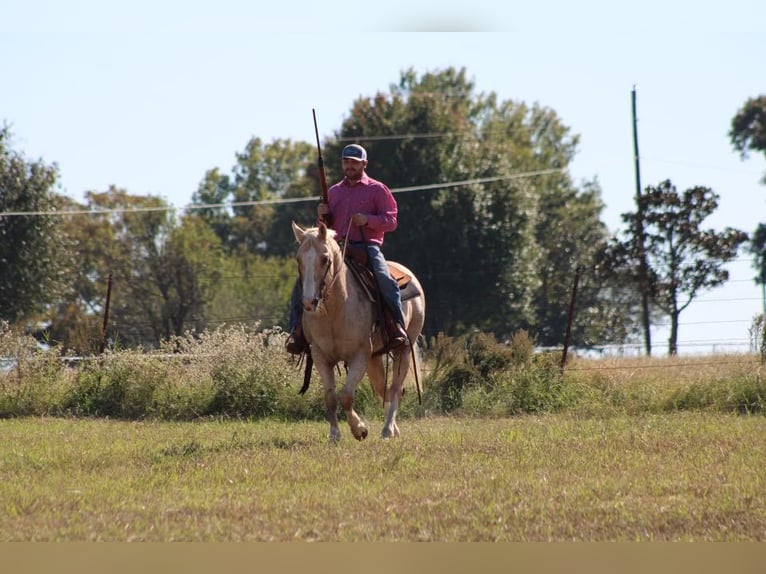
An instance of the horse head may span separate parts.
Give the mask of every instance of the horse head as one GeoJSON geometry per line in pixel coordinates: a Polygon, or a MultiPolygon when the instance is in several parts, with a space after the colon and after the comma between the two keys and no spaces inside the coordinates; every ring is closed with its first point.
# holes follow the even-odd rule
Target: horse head
{"type": "Polygon", "coordinates": [[[335,240],[335,231],[326,227],[325,223],[320,223],[318,227],[310,228],[302,228],[293,221],[292,226],[295,237],[299,245],[296,256],[303,293],[302,300],[302,305],[305,311],[310,312],[318,311],[330,285],[338,272],[342,263],[342,259],[338,245],[335,240]]]}

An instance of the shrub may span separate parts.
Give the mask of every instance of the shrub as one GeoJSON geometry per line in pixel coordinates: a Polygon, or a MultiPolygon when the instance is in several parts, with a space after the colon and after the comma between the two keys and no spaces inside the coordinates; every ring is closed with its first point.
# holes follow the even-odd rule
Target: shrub
{"type": "Polygon", "coordinates": [[[184,385],[203,390],[208,401],[206,405],[198,405],[203,414],[238,418],[257,418],[268,417],[283,418],[295,416],[296,410],[308,414],[296,400],[301,375],[289,362],[284,349],[285,333],[278,329],[261,331],[249,330],[244,327],[228,327],[196,336],[189,335],[171,340],[164,347],[166,351],[172,351],[193,358],[193,365],[186,369],[184,385]]]}
{"type": "Polygon", "coordinates": [[[697,382],[675,391],[665,404],[665,411],[680,410],[711,410],[719,412],[734,412],[744,414],[754,414],[766,412],[766,384],[758,372],[752,376],[743,376],[733,379],[697,382]]]}
{"type": "Polygon", "coordinates": [[[0,416],[51,415],[60,414],[61,405],[71,383],[73,371],[67,368],[61,357],[59,348],[49,349],[41,345],[33,337],[13,332],[4,321],[0,325],[0,358],[2,362],[0,373],[0,416]]]}
{"type": "Polygon", "coordinates": [[[81,369],[67,405],[69,412],[78,415],[140,418],[149,417],[183,420],[211,416],[237,418],[289,417],[298,412],[306,413],[292,396],[297,394],[297,373],[288,363],[283,349],[284,335],[281,331],[250,331],[240,326],[195,335],[189,334],[166,341],[156,352],[122,351],[89,361],[81,369]]]}
{"type": "Polygon", "coordinates": [[[446,413],[460,411],[469,414],[510,414],[547,412],[561,409],[574,401],[574,391],[565,381],[559,370],[557,362],[553,355],[535,355],[533,343],[526,332],[518,331],[507,345],[498,343],[491,336],[483,334],[473,334],[454,340],[443,336],[434,346],[433,352],[436,358],[436,368],[432,370],[426,386],[430,406],[446,413]]]}
{"type": "Polygon", "coordinates": [[[572,405],[576,400],[576,394],[573,386],[567,383],[560,370],[557,358],[550,354],[535,355],[530,363],[522,368],[516,368],[497,375],[498,383],[497,401],[505,406],[505,414],[517,414],[555,412],[572,405]]]}
{"type": "Polygon", "coordinates": [[[92,416],[131,419],[140,419],[152,416],[157,408],[155,401],[155,391],[164,384],[168,377],[169,366],[158,357],[136,351],[123,351],[98,358],[92,358],[85,361],[79,371],[66,404],[66,410],[77,416],[92,416]]]}
{"type": "MultiPolygon", "coordinates": [[[[285,333],[279,329],[260,331],[243,327],[228,327],[169,340],[156,351],[121,350],[73,363],[65,360],[59,348],[42,348],[34,338],[15,333],[0,323],[0,416],[90,416],[138,419],[190,420],[202,417],[300,419],[323,420],[325,416],[324,393],[317,372],[306,395],[297,394],[304,376],[284,351],[285,333]]],[[[489,335],[477,333],[454,338],[441,335],[433,340],[423,359],[423,405],[419,404],[412,385],[407,385],[400,409],[400,417],[450,413],[472,416],[502,416],[570,410],[577,416],[654,413],[676,410],[708,410],[749,414],[766,412],[766,385],[761,375],[762,368],[757,356],[682,358],[628,358],[591,360],[575,357],[561,374],[558,354],[535,353],[533,342],[525,331],[518,331],[507,345],[498,343],[489,335]]],[[[358,387],[355,408],[366,418],[382,417],[382,407],[366,377],[358,387]]],[[[338,372],[338,386],[346,373],[338,372]]]]}

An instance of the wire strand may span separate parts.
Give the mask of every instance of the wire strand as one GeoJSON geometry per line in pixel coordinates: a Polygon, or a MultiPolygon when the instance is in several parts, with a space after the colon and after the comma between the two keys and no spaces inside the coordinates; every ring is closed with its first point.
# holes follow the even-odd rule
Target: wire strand
{"type": "MultiPolygon", "coordinates": [[[[317,201],[317,197],[286,198],[207,204],[189,204],[181,208],[172,205],[162,206],[126,208],[102,209],[31,211],[14,211],[0,212],[0,217],[31,216],[62,216],[85,215],[104,215],[120,213],[164,212],[180,210],[194,210],[253,206],[298,203],[310,201],[317,201]]],[[[457,181],[396,188],[391,189],[391,193],[400,193],[454,187],[541,176],[565,171],[565,168],[551,168],[502,176],[479,178],[457,181]]]]}

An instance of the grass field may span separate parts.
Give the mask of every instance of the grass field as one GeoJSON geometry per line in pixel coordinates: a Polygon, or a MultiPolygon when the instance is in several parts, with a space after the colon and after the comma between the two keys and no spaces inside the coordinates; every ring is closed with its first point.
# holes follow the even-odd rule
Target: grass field
{"type": "Polygon", "coordinates": [[[340,445],[329,444],[327,423],[267,421],[145,422],[37,417],[0,419],[0,541],[658,541],[766,541],[766,417],[700,412],[587,417],[567,413],[496,418],[440,417],[413,418],[400,421],[403,437],[388,442],[377,438],[382,419],[371,417],[371,439],[356,443],[346,431],[340,445]]]}
{"type": "Polygon", "coordinates": [[[356,406],[370,426],[370,438],[361,444],[352,439],[344,422],[341,444],[329,444],[322,388],[317,376],[305,396],[298,394],[303,375],[284,353],[285,332],[234,327],[180,338],[155,351],[123,350],[72,363],[56,349],[41,353],[35,341],[0,328],[0,357],[12,357],[0,373],[0,541],[169,541],[222,542],[259,541],[461,541],[766,541],[766,382],[761,356],[571,358],[562,373],[559,353],[536,353],[532,340],[522,331],[506,345],[483,333],[432,341],[424,358],[422,404],[410,381],[398,423],[404,436],[391,442],[379,439],[383,410],[366,381],[358,389],[356,406]]]}

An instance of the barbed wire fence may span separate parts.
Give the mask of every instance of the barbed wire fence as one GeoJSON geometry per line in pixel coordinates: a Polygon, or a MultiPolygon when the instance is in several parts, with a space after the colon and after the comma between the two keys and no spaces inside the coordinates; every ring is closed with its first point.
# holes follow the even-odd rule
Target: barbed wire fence
{"type": "MultiPolygon", "coordinates": [[[[710,296],[696,298],[691,304],[679,323],[679,330],[681,334],[691,327],[715,326],[719,327],[734,326],[738,334],[707,338],[678,339],[679,354],[745,354],[758,352],[758,342],[762,340],[764,307],[766,300],[766,293],[759,296],[753,294],[732,297],[710,296]],[[684,320],[684,316],[699,316],[689,311],[705,305],[715,305],[720,315],[721,309],[733,309],[726,312],[728,319],[698,319],[684,320]]],[[[31,217],[40,216],[63,217],[82,215],[105,215],[121,213],[184,212],[206,209],[231,209],[239,207],[286,204],[317,201],[316,197],[280,198],[273,199],[209,204],[187,204],[183,206],[165,205],[160,206],[104,209],[69,209],[41,211],[12,211],[0,212],[0,217],[31,217]]],[[[390,189],[392,193],[397,194],[535,177],[565,172],[567,168],[553,168],[519,173],[496,177],[478,178],[390,189]]],[[[579,354],[602,357],[640,357],[643,353],[643,344],[639,343],[592,345],[585,349],[572,349],[579,354]]],[[[220,317],[208,323],[213,327],[236,323],[244,324],[253,323],[253,317],[241,316],[220,317]]],[[[664,322],[653,323],[654,332],[652,338],[656,342],[670,324],[664,322]]],[[[730,279],[727,284],[732,285],[749,283],[754,287],[753,276],[730,279]]],[[[419,134],[423,137],[443,137],[445,134],[419,134]]],[[[752,263],[752,259],[740,258],[735,263],[752,263]]],[[[539,348],[542,351],[562,350],[558,348],[539,348]]],[[[387,138],[411,137],[407,136],[388,136],[387,138]]],[[[432,312],[439,311],[431,307],[432,312]]]]}

